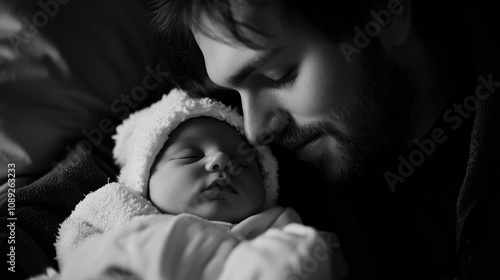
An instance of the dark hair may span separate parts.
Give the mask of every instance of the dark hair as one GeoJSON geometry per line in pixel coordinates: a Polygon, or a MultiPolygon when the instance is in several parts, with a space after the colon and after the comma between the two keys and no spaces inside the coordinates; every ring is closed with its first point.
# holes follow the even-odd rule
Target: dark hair
{"type": "MultiPolygon", "coordinates": [[[[259,47],[245,37],[241,31],[241,27],[245,24],[234,20],[231,7],[236,0],[138,0],[142,14],[147,24],[153,43],[158,49],[162,64],[169,76],[172,86],[181,88],[193,95],[205,95],[213,91],[213,86],[207,75],[202,54],[193,37],[190,27],[198,25],[201,13],[211,16],[211,19],[217,20],[230,31],[234,38],[246,45],[253,48],[259,47]]],[[[390,0],[334,0],[330,1],[310,0],[307,5],[297,0],[275,0],[275,3],[282,4],[287,16],[300,15],[332,40],[339,41],[342,36],[352,35],[354,26],[364,26],[370,18],[370,10],[376,10],[384,8],[390,0]]],[[[427,30],[436,30],[436,23],[422,16],[423,7],[434,7],[426,13],[433,13],[442,17],[443,15],[441,8],[435,8],[447,1],[413,0],[412,5],[414,17],[414,21],[422,22],[421,26],[426,30],[423,34],[428,34],[427,30]]],[[[265,5],[267,1],[257,0],[245,0],[254,5],[265,5]]]]}

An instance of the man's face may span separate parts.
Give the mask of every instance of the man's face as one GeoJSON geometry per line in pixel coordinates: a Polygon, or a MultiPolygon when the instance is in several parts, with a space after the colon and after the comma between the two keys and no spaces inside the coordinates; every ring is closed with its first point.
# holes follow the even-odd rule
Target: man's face
{"type": "Polygon", "coordinates": [[[157,157],[156,162],[152,169],[149,184],[149,196],[154,205],[165,213],[173,214],[188,213],[211,220],[223,221],[233,223],[238,222],[254,214],[261,209],[265,201],[266,195],[256,157],[241,152],[241,146],[247,143],[239,133],[227,123],[211,118],[195,118],[182,123],[172,132],[163,150],[157,157]]]}
{"type": "Polygon", "coordinates": [[[273,140],[279,145],[293,152],[299,159],[316,164],[328,182],[345,183],[368,168],[367,162],[376,162],[377,157],[386,152],[403,135],[403,128],[407,126],[413,96],[411,92],[407,92],[406,75],[378,44],[373,43],[358,56],[351,57],[352,61],[348,62],[337,42],[328,39],[305,22],[285,20],[278,6],[245,7],[238,18],[271,36],[265,37],[247,30],[246,35],[264,48],[252,49],[232,39],[224,28],[205,19],[205,29],[219,37],[215,38],[194,28],[193,33],[203,54],[208,75],[215,84],[238,91],[241,97],[245,121],[245,131],[251,143],[267,143],[273,140]]]}

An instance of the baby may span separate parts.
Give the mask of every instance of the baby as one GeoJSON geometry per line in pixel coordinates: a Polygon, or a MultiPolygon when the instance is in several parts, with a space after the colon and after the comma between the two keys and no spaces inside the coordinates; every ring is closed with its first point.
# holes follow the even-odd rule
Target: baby
{"type": "MultiPolygon", "coordinates": [[[[220,275],[231,252],[241,241],[252,240],[272,228],[284,229],[285,225],[302,223],[299,215],[291,208],[286,208],[276,205],[278,193],[278,163],[267,146],[250,146],[244,137],[242,116],[234,109],[209,98],[195,99],[180,90],[174,89],[155,104],[133,114],[118,127],[115,141],[114,156],[121,169],[117,182],[108,184],[88,195],[78,204],[73,212],[61,225],[55,246],[60,268],[74,267],[68,270],[72,279],[82,273],[93,273],[89,277],[99,277],[118,267],[134,275],[157,273],[166,279],[181,279],[186,277],[173,262],[166,252],[179,252],[192,258],[218,260],[210,265],[210,278],[220,275]],[[210,245],[233,249],[229,250],[195,248],[194,252],[188,252],[192,238],[200,232],[224,236],[219,243],[210,240],[210,245]],[[160,262],[156,269],[143,269],[147,265],[128,264],[117,264],[115,260],[127,255],[132,254],[125,259],[138,259],[149,265],[160,262]],[[151,260],[156,253],[144,250],[147,246],[140,242],[144,236],[154,245],[151,250],[160,252],[160,259],[151,260]],[[128,245],[103,250],[103,246],[113,246],[113,240],[120,240],[128,245]],[[100,270],[91,264],[99,260],[100,270]],[[102,251],[101,256],[96,256],[95,251],[102,251]],[[93,268],[82,270],[78,266],[93,268]],[[174,276],[169,269],[177,271],[174,276]],[[109,268],[102,264],[108,262],[109,268]],[[72,264],[66,265],[71,258],[72,264]],[[139,249],[130,251],[130,247],[139,249]],[[79,250],[84,253],[75,254],[79,250]]],[[[330,251],[338,246],[336,235],[330,234],[322,238],[328,238],[330,251]]],[[[207,270],[183,264],[189,270],[207,270]]]]}

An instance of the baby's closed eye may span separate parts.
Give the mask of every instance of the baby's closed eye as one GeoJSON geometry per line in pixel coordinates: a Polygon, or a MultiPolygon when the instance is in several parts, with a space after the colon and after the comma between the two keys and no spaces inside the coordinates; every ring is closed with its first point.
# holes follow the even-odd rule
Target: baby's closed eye
{"type": "Polygon", "coordinates": [[[183,149],[177,152],[172,155],[171,159],[176,160],[184,160],[197,161],[204,157],[206,155],[201,151],[196,149],[188,148],[187,149],[183,149]]]}

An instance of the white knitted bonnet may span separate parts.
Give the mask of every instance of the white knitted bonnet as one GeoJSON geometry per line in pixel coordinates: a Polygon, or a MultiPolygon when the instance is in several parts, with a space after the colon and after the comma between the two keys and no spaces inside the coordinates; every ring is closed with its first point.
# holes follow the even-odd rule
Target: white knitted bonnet
{"type": "MultiPolygon", "coordinates": [[[[115,142],[113,153],[116,162],[121,168],[118,181],[146,198],[148,189],[151,168],[157,156],[168,139],[172,131],[181,123],[189,119],[200,117],[210,117],[226,122],[235,128],[244,137],[243,117],[234,109],[218,101],[207,98],[194,99],[190,97],[184,92],[178,89],[173,89],[160,100],[150,106],[132,114],[117,127],[117,131],[113,138],[115,142]]],[[[266,191],[266,199],[263,208],[267,208],[275,204],[278,196],[278,168],[277,161],[268,146],[254,146],[257,152],[257,159],[263,179],[264,186],[266,191]]]]}

